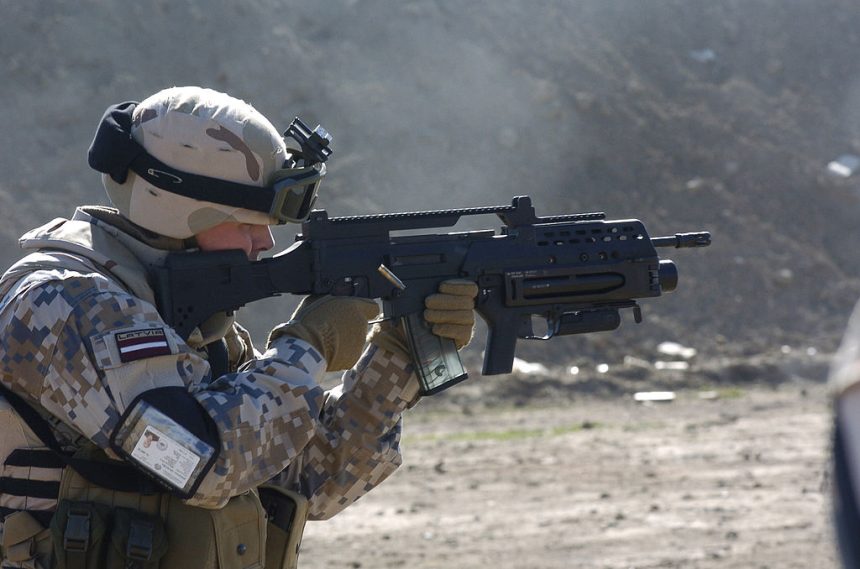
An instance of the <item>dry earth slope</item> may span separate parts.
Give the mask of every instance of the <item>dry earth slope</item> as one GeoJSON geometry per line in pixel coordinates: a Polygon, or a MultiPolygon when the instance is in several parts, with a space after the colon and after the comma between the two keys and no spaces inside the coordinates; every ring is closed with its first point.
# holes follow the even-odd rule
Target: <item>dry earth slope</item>
{"type": "MultiPolygon", "coordinates": [[[[839,180],[824,175],[824,165],[839,154],[860,151],[856,46],[860,8],[846,0],[809,3],[668,0],[644,4],[631,1],[433,2],[338,1],[319,4],[267,0],[251,4],[214,1],[129,3],[106,0],[89,0],[72,5],[41,1],[0,0],[5,28],[0,40],[0,100],[4,109],[0,193],[4,263],[15,257],[14,238],[32,225],[69,212],[75,203],[103,201],[97,177],[84,166],[84,152],[104,106],[175,84],[205,84],[245,97],[283,126],[295,113],[323,123],[335,136],[336,155],[320,204],[339,214],[505,203],[515,194],[532,194],[540,213],[605,210],[613,217],[641,217],[655,234],[707,228],[714,233],[714,245],[706,251],[676,253],[682,274],[678,293],[646,305],[646,326],[630,326],[610,337],[532,349],[528,356],[552,360],[567,350],[590,355],[631,348],[651,353],[657,340],[678,340],[711,354],[757,355],[785,345],[832,350],[860,287],[852,244],[858,239],[856,179],[839,180]]],[[[265,331],[264,310],[252,311],[254,332],[265,331]]]]}

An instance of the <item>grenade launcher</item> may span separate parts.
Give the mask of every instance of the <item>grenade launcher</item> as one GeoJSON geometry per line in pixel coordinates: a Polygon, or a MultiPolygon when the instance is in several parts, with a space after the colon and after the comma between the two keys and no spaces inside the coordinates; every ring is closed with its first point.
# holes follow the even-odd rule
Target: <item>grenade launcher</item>
{"type": "Polygon", "coordinates": [[[453,342],[433,335],[422,320],[424,297],[436,292],[439,282],[453,278],[474,280],[480,288],[475,307],[489,328],[482,374],[487,375],[511,372],[517,339],[548,339],[555,336],[613,330],[620,326],[620,308],[632,308],[636,323],[642,320],[636,299],[659,296],[676,288],[678,275],[674,262],[660,259],[655,247],[702,247],[710,245],[710,234],[706,232],[651,238],[640,220],[606,220],[604,213],[583,213],[538,217],[528,196],[513,197],[512,205],[330,218],[325,210],[314,210],[302,225],[302,232],[291,247],[273,257],[252,262],[240,251],[170,254],[164,266],[153,269],[158,306],[167,323],[185,338],[200,324],[217,312],[232,311],[249,302],[283,293],[356,296],[382,300],[384,318],[402,319],[424,394],[433,394],[467,377],[453,342]],[[496,214],[503,224],[498,234],[494,229],[445,233],[395,234],[409,230],[451,227],[464,215],[496,214]]]}

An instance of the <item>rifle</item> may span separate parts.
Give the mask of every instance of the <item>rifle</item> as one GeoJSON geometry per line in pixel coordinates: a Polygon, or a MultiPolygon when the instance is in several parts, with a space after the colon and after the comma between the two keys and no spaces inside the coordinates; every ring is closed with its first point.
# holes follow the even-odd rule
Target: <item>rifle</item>
{"type": "Polygon", "coordinates": [[[431,334],[421,315],[425,297],[437,291],[438,283],[451,278],[472,279],[480,287],[475,308],[489,328],[482,375],[511,372],[517,339],[548,339],[559,336],[617,329],[621,322],[620,309],[631,308],[637,323],[643,319],[636,299],[659,296],[676,288],[678,275],[675,263],[659,258],[655,247],[708,247],[711,234],[704,232],[650,238],[641,220],[605,220],[605,213],[578,213],[538,218],[528,196],[513,197],[512,205],[330,218],[325,210],[313,210],[292,246],[273,257],[251,262],[242,251],[229,251],[169,254],[163,267],[154,268],[156,300],[164,319],[184,338],[209,317],[220,311],[232,311],[249,302],[283,293],[355,296],[382,300],[384,318],[402,319],[424,394],[434,394],[468,377],[453,342],[431,334]],[[394,234],[401,231],[451,227],[463,216],[494,214],[504,223],[498,234],[494,229],[444,233],[394,234]],[[545,321],[546,330],[537,335],[532,319],[545,321]]]}

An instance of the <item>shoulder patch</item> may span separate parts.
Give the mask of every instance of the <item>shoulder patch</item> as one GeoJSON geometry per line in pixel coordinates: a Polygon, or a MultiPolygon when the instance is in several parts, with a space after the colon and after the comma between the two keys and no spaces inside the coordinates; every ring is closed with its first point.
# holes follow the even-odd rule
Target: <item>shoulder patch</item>
{"type": "Polygon", "coordinates": [[[176,354],[180,351],[177,344],[170,332],[163,327],[141,324],[134,327],[115,329],[96,337],[91,340],[96,365],[103,370],[112,369],[133,361],[165,355],[176,354]]]}
{"type": "Polygon", "coordinates": [[[163,328],[141,329],[115,333],[114,335],[120,358],[123,363],[141,359],[163,355],[168,355],[172,352],[163,328]]]}

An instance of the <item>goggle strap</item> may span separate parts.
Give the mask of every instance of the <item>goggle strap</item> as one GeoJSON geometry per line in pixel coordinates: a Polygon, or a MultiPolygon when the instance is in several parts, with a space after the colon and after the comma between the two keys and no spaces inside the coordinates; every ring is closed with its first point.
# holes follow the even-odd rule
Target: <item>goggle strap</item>
{"type": "MultiPolygon", "coordinates": [[[[168,192],[197,200],[266,213],[280,222],[301,221],[307,215],[314,200],[319,181],[325,173],[324,164],[306,166],[302,168],[290,168],[291,164],[286,164],[281,179],[271,186],[259,187],[190,173],[178,170],[162,162],[150,154],[130,136],[134,110],[138,103],[131,101],[108,107],[88,151],[88,160],[91,167],[108,175],[119,184],[125,183],[128,171],[132,171],[154,186],[168,192]]],[[[307,161],[302,151],[293,151],[297,158],[303,162],[307,161]]]]}
{"type": "Polygon", "coordinates": [[[156,187],[175,194],[202,201],[214,202],[219,204],[268,213],[275,198],[275,192],[272,188],[253,186],[190,173],[178,170],[165,164],[146,152],[142,152],[133,159],[129,168],[139,176],[156,187]]]}

